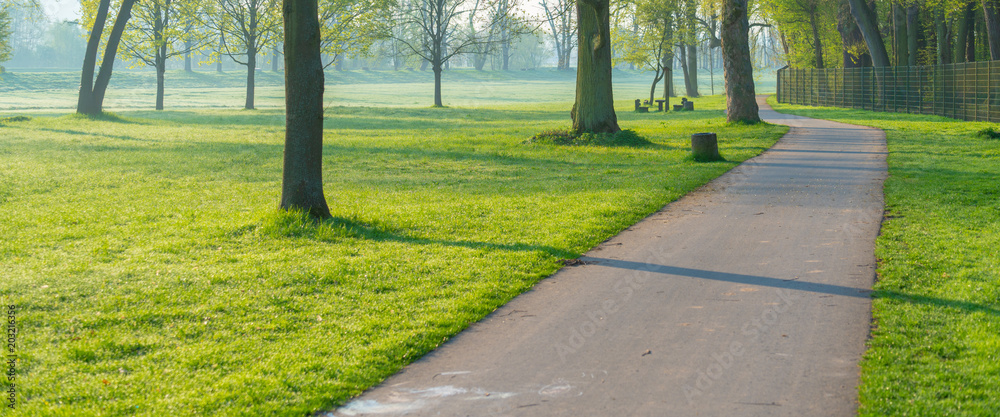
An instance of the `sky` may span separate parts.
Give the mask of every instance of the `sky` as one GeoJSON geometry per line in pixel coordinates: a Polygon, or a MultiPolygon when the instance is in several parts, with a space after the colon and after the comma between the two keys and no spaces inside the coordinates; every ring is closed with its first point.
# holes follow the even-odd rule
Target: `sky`
{"type": "Polygon", "coordinates": [[[48,17],[56,21],[67,20],[74,20],[79,18],[80,14],[80,5],[79,0],[40,0],[45,10],[48,17]]]}

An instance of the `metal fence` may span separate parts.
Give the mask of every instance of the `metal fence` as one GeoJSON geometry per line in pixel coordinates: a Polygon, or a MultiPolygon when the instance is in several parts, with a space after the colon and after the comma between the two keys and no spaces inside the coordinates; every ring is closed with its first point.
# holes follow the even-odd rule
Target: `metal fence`
{"type": "Polygon", "coordinates": [[[794,69],[786,68],[778,71],[777,88],[778,101],[784,103],[817,106],[842,107],[878,111],[936,115],[973,121],[1000,122],[1000,61],[985,61],[937,66],[839,68],[833,69],[794,69]]]}

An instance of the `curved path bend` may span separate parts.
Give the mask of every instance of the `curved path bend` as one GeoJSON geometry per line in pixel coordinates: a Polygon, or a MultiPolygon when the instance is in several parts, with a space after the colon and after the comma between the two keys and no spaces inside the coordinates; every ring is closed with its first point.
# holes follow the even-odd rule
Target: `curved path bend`
{"type": "Polygon", "coordinates": [[[776,113],[759,98],[762,119],[793,127],[774,147],[654,214],[584,255],[584,265],[564,268],[405,369],[327,416],[806,416],[853,416],[857,407],[858,362],[864,350],[870,322],[870,290],[875,274],[874,244],[883,214],[882,184],[886,174],[884,134],[880,130],[776,113]]]}

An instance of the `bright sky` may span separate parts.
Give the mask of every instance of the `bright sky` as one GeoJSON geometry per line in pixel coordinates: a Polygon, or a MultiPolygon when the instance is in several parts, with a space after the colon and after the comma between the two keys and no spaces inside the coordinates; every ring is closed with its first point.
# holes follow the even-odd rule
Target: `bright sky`
{"type": "Polygon", "coordinates": [[[80,5],[79,0],[40,0],[45,10],[48,17],[56,21],[67,20],[74,20],[79,18],[80,14],[80,5]]]}

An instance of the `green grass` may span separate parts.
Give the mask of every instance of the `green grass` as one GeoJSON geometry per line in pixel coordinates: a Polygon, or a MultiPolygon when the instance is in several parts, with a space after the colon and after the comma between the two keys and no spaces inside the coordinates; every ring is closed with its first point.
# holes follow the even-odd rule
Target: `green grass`
{"type": "Polygon", "coordinates": [[[659,208],[772,145],[786,128],[775,126],[726,126],[721,97],[699,99],[699,112],[636,114],[625,99],[619,105],[620,123],[653,143],[645,146],[565,146],[524,143],[537,132],[568,127],[569,103],[528,104],[528,97],[520,105],[446,109],[331,107],[327,112],[324,157],[325,191],[335,219],[316,225],[298,215],[278,211],[284,117],[279,109],[253,111],[198,109],[167,111],[121,111],[115,116],[91,120],[70,115],[5,122],[0,133],[0,303],[18,305],[19,337],[16,415],[303,415],[335,407],[391,374],[559,268],[561,259],[573,258],[659,208]],[[690,133],[717,131],[726,162],[700,164],[688,160],[690,133]]]}
{"type": "MultiPolygon", "coordinates": [[[[448,106],[477,107],[508,104],[573,101],[575,94],[575,72],[544,69],[529,71],[481,71],[458,69],[445,71],[442,84],[444,104],[448,106]]],[[[423,107],[433,105],[433,74],[429,71],[402,70],[398,71],[327,71],[325,99],[329,106],[403,107],[423,107]]],[[[75,108],[80,81],[78,72],[19,72],[13,70],[0,76],[0,111],[27,111],[32,112],[75,108]]],[[[206,70],[189,73],[179,70],[166,72],[165,91],[165,106],[168,110],[183,108],[242,108],[245,101],[245,71],[229,71],[222,73],[206,70]]],[[[155,102],[155,73],[149,70],[139,71],[120,70],[114,72],[104,105],[111,111],[152,109],[155,102]]],[[[274,110],[284,106],[283,73],[264,71],[256,74],[255,107],[274,110]]],[[[638,71],[614,70],[615,96],[620,99],[648,98],[652,74],[638,71]]],[[[758,73],[758,92],[774,91],[775,78],[772,72],[758,73]]],[[[701,94],[711,94],[710,78],[708,71],[701,71],[699,81],[701,94]]],[[[715,72],[716,95],[723,93],[721,69],[715,72]]],[[[675,74],[675,90],[683,95],[683,78],[678,70],[675,74]]],[[[658,94],[662,94],[662,84],[658,84],[658,94]]]]}
{"type": "Polygon", "coordinates": [[[861,416],[897,415],[920,416],[1000,416],[1000,271],[1000,192],[996,183],[1000,175],[1000,141],[978,133],[996,126],[938,117],[784,105],[774,105],[779,111],[885,129],[890,153],[888,159],[890,176],[885,184],[887,212],[875,254],[880,260],[873,301],[874,329],[862,365],[861,416]]]}

